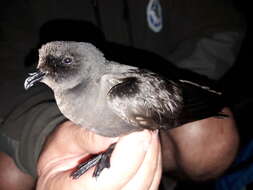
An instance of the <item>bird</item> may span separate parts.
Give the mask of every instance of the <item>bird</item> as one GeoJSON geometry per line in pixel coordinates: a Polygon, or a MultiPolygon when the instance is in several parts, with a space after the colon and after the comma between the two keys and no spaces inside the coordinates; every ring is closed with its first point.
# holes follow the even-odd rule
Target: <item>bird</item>
{"type": "MultiPolygon", "coordinates": [[[[183,78],[177,78],[160,74],[151,70],[117,62],[106,58],[103,52],[92,44],[87,42],[65,41],[52,41],[43,45],[39,50],[39,58],[36,72],[30,74],[23,84],[26,90],[40,82],[44,83],[53,90],[56,102],[60,110],[64,116],[79,126],[87,129],[97,134],[107,137],[116,137],[125,135],[129,133],[146,129],[151,130],[168,130],[182,125],[186,123],[210,117],[227,117],[221,111],[224,105],[223,93],[212,88],[183,78]]],[[[79,164],[75,170],[70,174],[73,179],[77,179],[91,167],[96,166],[93,177],[98,177],[104,168],[110,168],[110,158],[115,146],[114,142],[108,149],[85,162],[79,164]]]]}

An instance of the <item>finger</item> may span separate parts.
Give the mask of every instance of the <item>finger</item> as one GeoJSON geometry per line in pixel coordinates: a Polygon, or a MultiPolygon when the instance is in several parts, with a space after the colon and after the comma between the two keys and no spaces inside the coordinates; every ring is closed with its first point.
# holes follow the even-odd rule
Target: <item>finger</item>
{"type": "Polygon", "coordinates": [[[150,188],[149,190],[157,190],[159,187],[161,181],[162,173],[162,159],[161,146],[159,142],[160,147],[159,145],[159,150],[160,148],[158,159],[156,172],[150,188]]]}
{"type": "Polygon", "coordinates": [[[84,189],[86,188],[97,189],[116,189],[114,190],[120,189],[127,184],[130,179],[136,174],[138,170],[141,166],[146,154],[149,149],[150,144],[151,140],[151,133],[145,129],[144,131],[132,133],[128,135],[121,138],[120,139],[117,144],[111,158],[111,167],[108,169],[104,169],[100,175],[97,179],[91,177],[93,170],[89,170],[86,175],[79,177],[80,181],[86,181],[84,189]]]}
{"type": "Polygon", "coordinates": [[[154,180],[159,181],[155,184],[159,184],[160,179],[158,174],[161,173],[161,169],[159,165],[161,164],[159,158],[161,154],[161,151],[159,139],[156,131],[152,133],[152,138],[151,143],[143,162],[141,166],[136,174],[123,189],[125,190],[140,189],[149,189],[152,185],[154,180]]]}

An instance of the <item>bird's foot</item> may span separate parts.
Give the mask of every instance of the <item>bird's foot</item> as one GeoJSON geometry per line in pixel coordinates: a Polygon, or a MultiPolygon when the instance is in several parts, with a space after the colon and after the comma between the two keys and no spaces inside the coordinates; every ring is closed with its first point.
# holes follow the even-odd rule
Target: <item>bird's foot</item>
{"type": "Polygon", "coordinates": [[[88,170],[94,166],[96,166],[94,171],[93,173],[93,177],[98,177],[102,171],[102,170],[106,168],[110,168],[110,158],[113,151],[115,147],[116,143],[112,143],[106,151],[99,154],[93,157],[87,161],[83,163],[81,163],[77,166],[76,170],[71,173],[70,177],[72,177],[72,179],[77,179],[82,175],[88,170]]]}

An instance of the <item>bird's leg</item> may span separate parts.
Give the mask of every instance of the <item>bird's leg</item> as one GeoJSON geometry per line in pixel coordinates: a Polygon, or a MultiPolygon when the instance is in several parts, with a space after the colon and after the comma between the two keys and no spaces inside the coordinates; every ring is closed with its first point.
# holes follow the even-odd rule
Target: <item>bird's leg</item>
{"type": "Polygon", "coordinates": [[[93,157],[87,161],[83,163],[81,163],[77,166],[76,170],[71,173],[70,177],[74,178],[72,179],[77,179],[82,175],[88,170],[94,166],[95,166],[95,169],[93,173],[93,177],[98,177],[104,168],[110,168],[110,158],[113,151],[115,147],[116,143],[112,143],[106,151],[99,154],[93,157]]]}

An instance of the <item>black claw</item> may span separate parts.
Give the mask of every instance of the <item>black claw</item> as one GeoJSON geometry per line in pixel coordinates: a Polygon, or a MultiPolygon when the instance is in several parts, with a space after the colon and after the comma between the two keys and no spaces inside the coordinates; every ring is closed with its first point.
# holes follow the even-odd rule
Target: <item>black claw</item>
{"type": "Polygon", "coordinates": [[[104,152],[97,155],[93,157],[87,161],[78,165],[76,170],[75,171],[71,173],[70,177],[72,177],[72,179],[77,179],[88,170],[94,166],[96,165],[95,169],[92,176],[94,177],[98,177],[102,171],[102,170],[106,168],[110,168],[110,158],[116,144],[116,143],[112,144],[111,144],[108,149],[104,152]]]}
{"type": "Polygon", "coordinates": [[[71,173],[70,177],[72,177],[72,179],[77,179],[88,170],[97,164],[101,158],[102,155],[100,154],[98,155],[94,157],[93,157],[87,161],[83,163],[80,163],[77,167],[77,169],[73,172],[71,173]]]}
{"type": "Polygon", "coordinates": [[[97,164],[93,174],[93,177],[98,177],[102,171],[102,170],[106,168],[110,168],[110,158],[116,144],[115,142],[114,144],[110,145],[108,149],[105,152],[101,153],[101,157],[97,164]]]}

